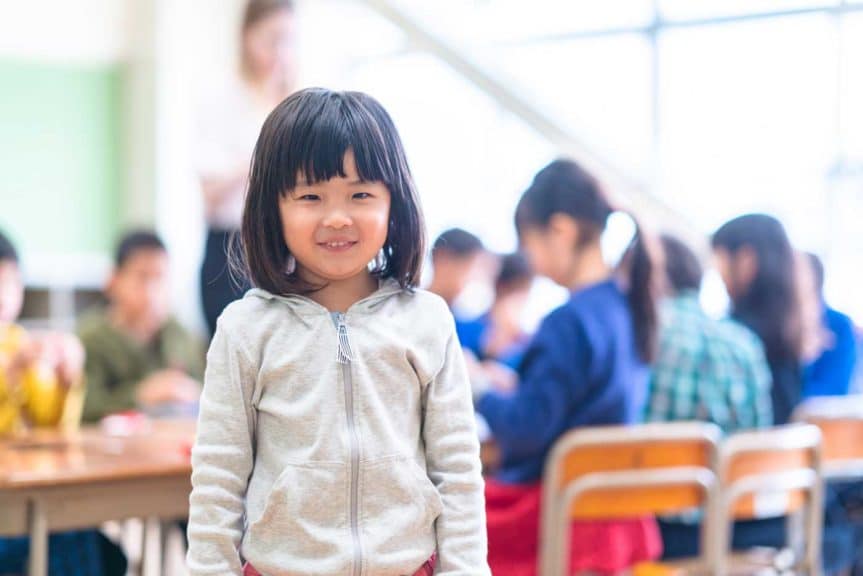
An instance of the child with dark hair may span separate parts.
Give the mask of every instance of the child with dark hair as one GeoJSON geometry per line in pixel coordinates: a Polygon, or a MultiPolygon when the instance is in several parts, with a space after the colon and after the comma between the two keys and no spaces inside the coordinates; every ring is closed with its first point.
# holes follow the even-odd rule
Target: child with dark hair
{"type": "Polygon", "coordinates": [[[209,353],[196,442],[194,446],[188,564],[192,576],[208,574],[377,574],[488,575],[479,448],[464,361],[448,307],[441,298],[416,288],[424,253],[424,222],[418,198],[398,133],[383,106],[365,94],[312,88],[295,93],[277,107],[264,124],[255,150],[242,224],[243,262],[255,287],[221,314],[209,353]]]}
{"type": "MultiPolygon", "coordinates": [[[[83,351],[77,339],[72,335],[54,332],[29,333],[16,323],[22,307],[24,291],[17,250],[8,238],[0,231],[0,437],[13,433],[25,426],[45,428],[59,426],[63,419],[78,418],[67,407],[67,390],[81,380],[83,351]]],[[[96,529],[50,533],[48,548],[48,572],[53,576],[122,576],[126,574],[127,563],[121,549],[96,529]]],[[[0,538],[0,574],[25,574],[29,550],[29,538],[0,538]]]]}
{"type": "Polygon", "coordinates": [[[468,351],[480,362],[489,361],[498,362],[512,369],[517,369],[529,340],[529,336],[521,326],[522,315],[533,281],[533,273],[529,263],[523,254],[517,252],[501,256],[499,267],[494,283],[494,299],[489,310],[475,320],[459,322],[459,338],[464,349],[468,351]]]}
{"type": "Polygon", "coordinates": [[[107,307],[88,311],[80,318],[78,331],[87,353],[85,368],[87,385],[83,420],[94,421],[112,413],[135,409],[141,409],[156,415],[176,414],[193,410],[199,396],[204,357],[201,343],[170,315],[168,303],[168,254],[162,241],[151,231],[133,231],[121,238],[115,253],[114,267],[105,291],[109,302],[107,307]]]}
{"type": "Polygon", "coordinates": [[[783,226],[776,218],[762,214],[747,214],[727,222],[714,233],[712,243],[719,271],[731,300],[731,316],[757,334],[763,343],[772,377],[773,418],[776,424],[787,424],[794,408],[800,400],[802,391],[803,327],[795,266],[795,255],[783,226]]]}
{"type": "MultiPolygon", "coordinates": [[[[568,301],[544,318],[518,369],[519,380],[515,391],[487,389],[495,380],[475,380],[474,394],[477,411],[484,417],[501,452],[501,467],[495,478],[487,482],[489,545],[489,561],[496,576],[535,574],[542,473],[546,458],[554,442],[573,427],[635,423],[641,419],[647,392],[648,364],[655,358],[657,274],[647,236],[636,223],[636,233],[618,271],[607,265],[601,247],[601,235],[614,209],[597,180],[572,160],[556,160],[541,170],[520,200],[514,218],[520,242],[535,272],[572,291],[568,301]]],[[[612,574],[659,555],[661,546],[653,518],[603,522],[574,522],[571,527],[570,570],[612,574]]]]}
{"type": "Polygon", "coordinates": [[[452,309],[455,302],[477,270],[481,257],[485,252],[485,248],[481,240],[473,234],[460,228],[451,228],[440,234],[432,245],[431,258],[433,275],[428,287],[429,291],[441,297],[448,305],[452,309]]]}
{"type": "Polygon", "coordinates": [[[649,421],[683,421],[696,420],[712,422],[726,432],[769,426],[773,424],[770,391],[771,379],[762,344],[756,335],[743,325],[730,319],[717,321],[703,311],[699,301],[699,292],[703,275],[701,265],[695,253],[677,238],[665,235],[661,237],[667,280],[667,297],[663,302],[658,353],[653,369],[645,419],[649,421]]]}
{"type": "MultiPolygon", "coordinates": [[[[732,319],[715,319],[708,316],[700,306],[699,295],[703,273],[698,257],[688,246],[676,238],[664,235],[661,239],[664,256],[667,293],[661,309],[658,354],[653,366],[645,418],[648,422],[685,421],[707,421],[715,424],[727,433],[772,425],[771,378],[762,343],[755,333],[732,319]]],[[[668,559],[697,556],[701,528],[699,515],[689,515],[680,519],[664,518],[659,521],[664,543],[664,557],[668,559]]],[[[735,529],[736,542],[741,542],[760,525],[741,522],[735,529]]]]}
{"type": "MultiPolygon", "coordinates": [[[[774,424],[789,423],[794,409],[802,397],[804,358],[811,327],[805,316],[802,280],[805,276],[799,268],[800,262],[792,247],[784,227],[776,218],[763,214],[747,214],[733,219],[721,226],[713,235],[712,244],[718,267],[731,301],[731,317],[751,329],[763,343],[772,378],[771,393],[774,424]]],[[[785,543],[785,517],[736,522],[732,545],[736,550],[756,546],[782,547],[785,543]]],[[[831,522],[823,537],[824,571],[831,572],[843,569],[849,561],[850,546],[844,525],[834,529],[831,522]]],[[[829,502],[835,496],[829,491],[826,497],[829,502]]]]}

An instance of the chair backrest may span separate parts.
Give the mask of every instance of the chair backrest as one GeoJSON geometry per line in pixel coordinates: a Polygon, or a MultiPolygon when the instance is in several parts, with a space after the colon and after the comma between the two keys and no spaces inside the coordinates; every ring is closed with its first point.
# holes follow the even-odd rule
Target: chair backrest
{"type": "MultiPolygon", "coordinates": [[[[823,491],[821,472],[821,434],[817,426],[795,424],[731,435],[720,447],[718,471],[722,504],[716,509],[714,520],[718,559],[724,559],[728,551],[733,520],[785,516],[807,507],[805,562],[810,570],[819,570],[823,491]]],[[[718,573],[724,573],[724,566],[719,566],[718,573]]]]}
{"type": "MultiPolygon", "coordinates": [[[[688,422],[578,429],[567,433],[556,442],[546,463],[543,486],[540,571],[543,576],[566,574],[569,555],[569,525],[572,520],[631,518],[646,515],[675,513],[702,507],[709,515],[715,504],[717,446],[721,433],[713,424],[688,422]]],[[[707,546],[703,546],[702,551],[706,559],[707,546]]],[[[703,533],[703,539],[709,539],[709,534],[703,533]]]]}
{"type": "Polygon", "coordinates": [[[797,407],[793,416],[794,421],[814,424],[822,431],[822,465],[824,478],[829,480],[842,479],[863,479],[863,395],[810,398],[797,407]]]}

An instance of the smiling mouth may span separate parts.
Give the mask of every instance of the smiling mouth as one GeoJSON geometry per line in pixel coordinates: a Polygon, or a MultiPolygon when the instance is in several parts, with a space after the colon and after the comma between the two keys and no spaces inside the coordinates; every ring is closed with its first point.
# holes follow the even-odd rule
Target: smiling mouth
{"type": "Polygon", "coordinates": [[[334,251],[341,251],[346,250],[352,247],[357,244],[357,241],[333,241],[331,242],[322,242],[318,244],[318,245],[327,250],[334,251]]]}

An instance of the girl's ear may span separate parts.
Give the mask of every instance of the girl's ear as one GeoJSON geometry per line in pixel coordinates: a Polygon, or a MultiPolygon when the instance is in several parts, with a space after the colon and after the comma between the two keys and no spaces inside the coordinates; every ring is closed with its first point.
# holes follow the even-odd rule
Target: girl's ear
{"type": "Polygon", "coordinates": [[[576,220],[570,216],[562,213],[554,213],[549,220],[546,230],[550,237],[557,245],[572,248],[578,245],[580,234],[580,228],[576,220]]]}

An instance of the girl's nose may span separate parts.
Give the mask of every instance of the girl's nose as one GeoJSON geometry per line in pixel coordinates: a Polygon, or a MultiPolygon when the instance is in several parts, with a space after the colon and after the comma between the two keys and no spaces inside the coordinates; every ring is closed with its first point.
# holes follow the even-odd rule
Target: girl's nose
{"type": "Polygon", "coordinates": [[[336,210],[327,214],[323,221],[323,226],[335,229],[339,229],[347,227],[351,225],[352,221],[348,214],[340,210],[336,210]]]}

